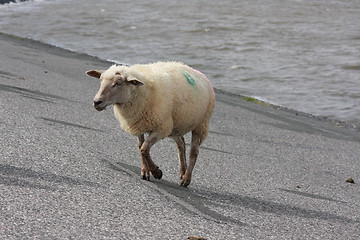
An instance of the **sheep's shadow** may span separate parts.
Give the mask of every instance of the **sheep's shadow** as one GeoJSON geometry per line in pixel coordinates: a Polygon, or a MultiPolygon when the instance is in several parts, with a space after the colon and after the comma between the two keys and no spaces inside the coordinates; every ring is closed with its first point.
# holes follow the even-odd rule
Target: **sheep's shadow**
{"type": "MultiPolygon", "coordinates": [[[[212,191],[211,189],[205,189],[185,188],[180,186],[176,183],[162,179],[160,180],[153,180],[152,184],[156,185],[160,189],[160,192],[165,192],[174,196],[194,208],[199,212],[218,222],[232,223],[241,226],[248,225],[233,217],[227,216],[212,209],[222,209],[222,212],[234,215],[234,207],[239,208],[250,209],[256,212],[260,212],[274,214],[281,216],[296,217],[311,219],[317,219],[334,222],[353,223],[360,223],[360,219],[353,220],[349,218],[326,212],[303,208],[288,204],[283,204],[257,198],[247,196],[243,196],[239,194],[212,191]]],[[[122,162],[118,162],[114,165],[105,160],[113,169],[125,172],[139,179],[140,168],[122,162]]],[[[348,204],[344,202],[314,194],[296,193],[292,191],[284,189],[276,189],[280,191],[301,195],[305,197],[326,201],[337,202],[341,204],[348,204]]]]}
{"type": "Polygon", "coordinates": [[[159,180],[153,179],[149,182],[141,179],[139,174],[141,169],[138,167],[121,162],[113,163],[107,160],[103,159],[110,168],[115,170],[124,172],[138,179],[144,183],[151,187],[172,200],[176,201],[182,207],[189,211],[197,213],[210,220],[220,223],[231,223],[235,224],[239,226],[243,226],[248,225],[238,220],[218,213],[212,210],[208,206],[215,206],[219,205],[210,200],[205,196],[200,195],[197,191],[189,188],[185,188],[181,186],[177,183],[171,182],[163,179],[159,180]],[[155,187],[150,185],[155,185],[155,187]]]}

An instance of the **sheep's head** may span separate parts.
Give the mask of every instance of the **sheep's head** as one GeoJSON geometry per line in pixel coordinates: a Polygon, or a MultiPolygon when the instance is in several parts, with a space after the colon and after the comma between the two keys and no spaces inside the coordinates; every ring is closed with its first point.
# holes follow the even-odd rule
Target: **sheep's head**
{"type": "Polygon", "coordinates": [[[125,103],[129,101],[131,97],[132,91],[135,87],[142,86],[143,83],[130,74],[126,73],[125,71],[121,71],[121,67],[114,65],[105,71],[97,70],[92,70],[85,72],[90,76],[100,79],[101,85],[99,90],[97,94],[95,95],[93,105],[96,110],[100,111],[104,110],[108,106],[114,104],[121,104],[125,103]]]}

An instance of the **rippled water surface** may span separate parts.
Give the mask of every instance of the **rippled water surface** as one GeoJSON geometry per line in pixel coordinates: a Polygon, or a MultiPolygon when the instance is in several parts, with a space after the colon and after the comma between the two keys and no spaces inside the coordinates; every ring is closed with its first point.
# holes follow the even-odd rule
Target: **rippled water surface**
{"type": "Polygon", "coordinates": [[[184,62],[205,73],[213,83],[214,87],[232,92],[259,98],[266,101],[313,114],[360,123],[360,0],[254,0],[250,1],[232,0],[215,1],[209,0],[196,0],[170,1],[160,0],[136,1],[106,0],[102,1],[88,0],[67,1],[63,0],[39,0],[0,6],[0,31],[38,40],[58,46],[127,64],[154,62],[160,60],[174,60],[184,62]]]}

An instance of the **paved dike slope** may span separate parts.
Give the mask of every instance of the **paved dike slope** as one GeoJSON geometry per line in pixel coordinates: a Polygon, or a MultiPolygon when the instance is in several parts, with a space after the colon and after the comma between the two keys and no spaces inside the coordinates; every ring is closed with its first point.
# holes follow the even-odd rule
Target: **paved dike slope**
{"type": "Polygon", "coordinates": [[[152,150],[153,158],[163,171],[163,179],[149,182],[140,179],[141,160],[137,148],[137,139],[123,132],[113,115],[112,108],[99,113],[90,105],[99,85],[98,81],[85,75],[85,70],[107,68],[112,64],[91,56],[72,52],[34,41],[0,34],[0,126],[1,130],[0,187],[0,239],[20,239],[25,238],[56,239],[185,239],[190,235],[210,239],[360,239],[360,135],[357,129],[343,127],[272,106],[264,106],[243,100],[239,97],[217,91],[217,102],[211,122],[211,131],[201,150],[191,184],[188,189],[178,186],[178,164],[176,146],[171,140],[165,140],[156,144],[152,150]],[[355,185],[345,181],[350,178],[354,179],[355,185]]]}

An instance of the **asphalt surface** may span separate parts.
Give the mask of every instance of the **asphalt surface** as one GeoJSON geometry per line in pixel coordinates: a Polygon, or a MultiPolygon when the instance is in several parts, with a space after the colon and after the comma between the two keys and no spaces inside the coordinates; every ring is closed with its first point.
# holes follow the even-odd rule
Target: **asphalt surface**
{"type": "Polygon", "coordinates": [[[187,239],[188,235],[212,239],[360,239],[360,130],[273,106],[267,106],[245,101],[238,96],[217,91],[217,102],[211,121],[210,134],[201,149],[190,186],[186,188],[178,186],[178,174],[179,168],[175,143],[170,140],[164,140],[152,147],[152,156],[163,172],[163,179],[149,182],[140,179],[141,160],[137,147],[137,138],[129,135],[122,131],[110,108],[99,113],[90,105],[99,85],[98,80],[86,76],[85,71],[92,69],[107,69],[111,63],[89,56],[68,51],[30,40],[0,34],[0,126],[1,130],[0,149],[0,239],[187,239]],[[354,180],[354,184],[345,181],[350,178],[354,180]]]}

